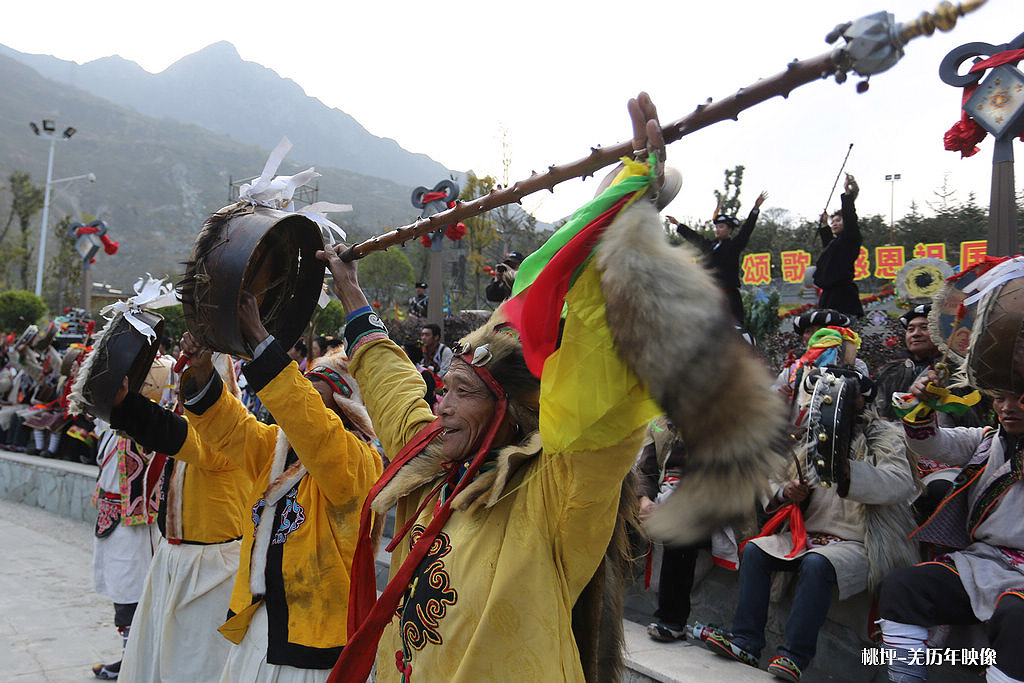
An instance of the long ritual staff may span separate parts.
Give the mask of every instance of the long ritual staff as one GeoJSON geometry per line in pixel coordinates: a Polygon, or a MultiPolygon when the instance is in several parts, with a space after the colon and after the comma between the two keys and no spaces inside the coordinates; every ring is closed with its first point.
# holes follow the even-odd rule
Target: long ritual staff
{"type": "MultiPolygon", "coordinates": [[[[931,13],[924,12],[913,21],[896,24],[891,13],[879,12],[836,26],[826,37],[826,43],[834,43],[841,37],[846,43],[809,60],[795,60],[788,64],[785,71],[741,89],[720,101],[701,104],[690,114],[661,128],[664,141],[670,143],[709,125],[728,119],[736,119],[742,111],[777,95],[785,97],[795,88],[815,80],[834,76],[837,82],[844,83],[850,70],[865,77],[890,69],[903,55],[903,46],[915,37],[934,34],[934,30],[949,31],[956,25],[958,18],[982,6],[987,0],[966,0],[957,4],[945,0],[931,13]]],[[[510,203],[519,202],[526,196],[541,190],[553,190],[555,185],[575,177],[587,177],[625,156],[646,155],[646,150],[634,150],[628,141],[609,147],[592,147],[589,155],[572,163],[550,166],[546,171],[468,202],[457,202],[454,207],[352,246],[340,255],[345,262],[359,259],[375,251],[402,244],[461,220],[510,203]]],[[[857,85],[858,92],[867,91],[867,80],[857,85]]]]}
{"type": "Polygon", "coordinates": [[[836,177],[828,198],[824,207],[824,212],[827,213],[829,204],[833,196],[839,180],[848,161],[849,156],[852,150],[854,143],[850,143],[840,169],[836,177]]]}

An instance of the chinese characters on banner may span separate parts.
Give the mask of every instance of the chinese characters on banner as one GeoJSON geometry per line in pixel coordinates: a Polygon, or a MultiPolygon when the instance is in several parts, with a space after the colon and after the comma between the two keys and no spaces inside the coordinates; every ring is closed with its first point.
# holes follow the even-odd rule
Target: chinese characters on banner
{"type": "MultiPolygon", "coordinates": [[[[893,279],[908,260],[903,246],[881,246],[874,248],[874,277],[881,279],[893,279]]],[[[772,253],[767,252],[745,254],[742,263],[742,283],[749,285],[770,285],[772,253]]],[[[782,251],[780,257],[782,278],[785,283],[803,283],[808,268],[812,263],[812,254],[804,250],[782,251]]],[[[961,242],[959,251],[962,268],[967,268],[983,260],[986,254],[987,240],[961,242]]],[[[946,260],[946,245],[942,243],[917,243],[913,249],[911,258],[929,257],[946,260]]],[[[867,248],[862,246],[854,267],[854,280],[862,280],[872,275],[871,260],[867,248]]]]}

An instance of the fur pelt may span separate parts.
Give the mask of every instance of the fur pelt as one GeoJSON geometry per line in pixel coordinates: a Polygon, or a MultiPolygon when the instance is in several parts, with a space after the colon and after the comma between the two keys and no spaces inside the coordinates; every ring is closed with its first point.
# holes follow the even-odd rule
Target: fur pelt
{"type": "Polygon", "coordinates": [[[621,487],[617,519],[609,545],[598,569],[577,600],[572,611],[572,628],[587,683],[616,683],[622,680],[625,669],[623,654],[625,644],[622,619],[624,586],[630,571],[632,556],[628,527],[637,527],[639,505],[637,493],[637,476],[632,470],[624,479],[621,487]]]}
{"type": "MultiPolygon", "coordinates": [[[[864,543],[868,558],[868,589],[872,592],[886,573],[895,568],[913,565],[920,561],[917,543],[908,538],[917,526],[910,504],[906,502],[887,505],[865,505],[865,538],[864,543]]],[[[917,459],[911,451],[905,448],[901,427],[878,418],[873,408],[867,408],[859,419],[866,424],[859,436],[850,446],[857,460],[871,459],[873,464],[897,460],[909,467],[915,482],[915,497],[924,491],[924,487],[917,475],[917,459]]]]}
{"type": "Polygon", "coordinates": [[[275,450],[270,472],[268,487],[262,497],[265,503],[260,515],[250,556],[249,588],[252,595],[264,595],[266,591],[266,580],[265,573],[268,553],[274,529],[273,521],[278,501],[306,475],[306,468],[299,462],[295,462],[285,470],[284,466],[291,446],[283,430],[278,428],[275,450]]]}
{"type": "Polygon", "coordinates": [[[324,366],[328,367],[341,376],[352,391],[352,395],[347,398],[340,393],[334,392],[333,397],[350,428],[367,443],[373,444],[377,439],[370,417],[365,407],[358,384],[350,372],[348,366],[348,358],[343,347],[340,346],[315,360],[312,370],[319,366],[324,366]]]}
{"type": "Polygon", "coordinates": [[[695,542],[720,525],[745,514],[767,490],[768,477],[783,464],[784,404],[769,389],[773,379],[735,329],[722,294],[708,272],[695,262],[696,254],[686,246],[672,247],[667,243],[656,210],[647,202],[638,202],[618,216],[600,241],[596,253],[606,305],[607,320],[620,356],[649,388],[650,394],[679,428],[690,455],[678,489],[649,520],[646,530],[656,538],[679,543],[695,542]]]}

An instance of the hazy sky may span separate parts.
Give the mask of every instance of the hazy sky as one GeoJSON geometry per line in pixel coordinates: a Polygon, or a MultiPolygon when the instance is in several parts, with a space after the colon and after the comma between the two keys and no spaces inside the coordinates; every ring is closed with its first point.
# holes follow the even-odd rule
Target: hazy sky
{"type": "MultiPolygon", "coordinates": [[[[258,1],[233,3],[187,0],[165,3],[51,0],[44,4],[6,3],[0,25],[0,42],[22,52],[47,54],[81,63],[116,53],[154,73],[218,40],[231,41],[245,60],[257,62],[298,83],[311,96],[352,115],[373,134],[393,138],[410,151],[425,153],[448,167],[502,177],[502,136],[507,138],[512,180],[584,156],[592,145],[610,145],[629,137],[626,99],[643,89],[651,93],[664,122],[678,119],[709,97],[719,100],[745,85],[783,70],[789,60],[816,56],[828,49],[822,38],[835,24],[885,8],[903,22],[932,7],[935,0],[723,0],[702,3],[660,0],[645,3],[518,0],[514,2],[311,2],[290,4],[258,1]]],[[[874,76],[867,94],[855,94],[855,75],[842,86],[831,80],[812,83],[747,111],[737,121],[717,124],[669,146],[669,163],[683,171],[684,189],[667,210],[680,217],[709,217],[726,168],[745,164],[744,213],[762,188],[771,194],[766,206],[783,206],[803,218],[820,212],[850,142],[855,143],[847,167],[861,182],[860,212],[889,214],[893,189],[897,219],[915,198],[924,212],[945,177],[959,200],[974,192],[982,204],[988,203],[992,144],[988,137],[977,156],[964,160],[942,148],[942,134],[959,116],[960,92],[938,80],[938,63],[948,51],[966,42],[1006,43],[1024,30],[1020,0],[990,0],[985,7],[962,19],[955,30],[910,42],[906,57],[889,72],[874,76]],[[883,178],[893,171],[903,176],[894,186],[883,178]]],[[[573,181],[523,201],[541,220],[553,221],[571,212],[592,194],[595,182],[573,181]]]]}

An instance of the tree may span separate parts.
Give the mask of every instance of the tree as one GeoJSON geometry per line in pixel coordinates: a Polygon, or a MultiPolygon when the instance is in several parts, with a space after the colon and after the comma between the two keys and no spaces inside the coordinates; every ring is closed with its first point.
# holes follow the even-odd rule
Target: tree
{"type": "Polygon", "coordinates": [[[74,305],[76,294],[81,290],[83,264],[82,259],[75,248],[76,238],[70,232],[70,216],[65,216],[55,227],[58,244],[57,253],[51,256],[44,277],[44,290],[51,305],[56,305],[54,310],[62,311],[66,305],[74,305]]]}
{"type": "MultiPolygon", "coordinates": [[[[490,260],[485,255],[485,250],[499,240],[497,223],[492,214],[492,210],[464,220],[467,230],[463,240],[467,250],[468,275],[472,276],[474,292],[473,297],[473,308],[479,308],[480,302],[481,276],[484,272],[483,268],[488,265],[490,260]]],[[[495,179],[490,176],[478,177],[471,172],[467,176],[465,186],[460,195],[461,201],[468,201],[486,195],[495,188],[495,179]]]]}
{"type": "Polygon", "coordinates": [[[314,329],[316,335],[333,336],[340,335],[345,322],[346,316],[344,308],[338,300],[332,298],[325,308],[319,310],[315,318],[315,325],[314,329]]]}
{"type": "Polygon", "coordinates": [[[361,260],[359,267],[359,280],[370,300],[375,300],[388,307],[400,297],[401,293],[408,292],[413,280],[413,268],[408,258],[402,250],[392,248],[371,253],[361,260]]]}
{"type": "Polygon", "coordinates": [[[738,165],[731,169],[725,169],[724,176],[723,191],[714,191],[715,197],[721,205],[720,214],[731,215],[738,215],[741,205],[739,198],[745,167],[742,165],[738,165]]]}
{"type": "Polygon", "coordinates": [[[45,302],[33,293],[26,290],[8,290],[0,294],[0,329],[15,332],[20,332],[29,325],[36,323],[47,311],[45,302]]]}
{"type": "Polygon", "coordinates": [[[2,247],[0,254],[4,270],[4,278],[6,282],[17,281],[23,288],[28,289],[32,251],[28,241],[32,231],[31,224],[33,217],[42,209],[44,198],[43,188],[32,183],[30,174],[22,171],[14,171],[8,176],[7,185],[3,188],[11,193],[11,204],[8,216],[0,233],[0,240],[2,247]],[[16,219],[20,231],[16,238],[10,241],[6,239],[10,228],[16,219]]]}
{"type": "Polygon", "coordinates": [[[164,326],[163,335],[171,338],[172,342],[176,343],[182,336],[187,328],[183,312],[182,306],[179,304],[175,305],[156,309],[154,311],[164,317],[164,326]]]}

